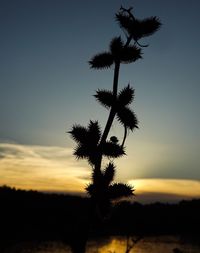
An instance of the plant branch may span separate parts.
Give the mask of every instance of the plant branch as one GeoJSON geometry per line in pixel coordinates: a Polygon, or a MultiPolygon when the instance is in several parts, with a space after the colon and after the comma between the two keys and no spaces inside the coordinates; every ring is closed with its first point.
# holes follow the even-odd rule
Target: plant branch
{"type": "Polygon", "coordinates": [[[118,83],[119,75],[120,66],[120,62],[116,62],[115,65],[114,73],[113,86],[113,100],[114,102],[111,108],[109,116],[101,139],[100,145],[106,141],[107,137],[111,127],[113,121],[116,113],[115,106],[115,102],[117,98],[118,83]]]}

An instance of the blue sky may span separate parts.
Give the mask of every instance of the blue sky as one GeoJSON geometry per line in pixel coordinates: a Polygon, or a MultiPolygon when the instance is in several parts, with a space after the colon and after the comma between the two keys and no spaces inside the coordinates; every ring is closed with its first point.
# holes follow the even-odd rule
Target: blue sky
{"type": "MultiPolygon", "coordinates": [[[[135,15],[139,18],[157,15],[163,24],[159,32],[143,41],[150,46],[143,49],[143,59],[129,65],[123,65],[120,74],[120,88],[129,83],[135,88],[136,94],[134,109],[138,117],[140,129],[129,135],[127,143],[127,156],[118,161],[119,168],[118,179],[129,180],[150,178],[186,180],[200,181],[200,162],[199,158],[200,142],[200,102],[199,98],[200,90],[200,77],[199,73],[200,59],[200,31],[198,27],[200,20],[199,12],[200,4],[198,0],[185,1],[179,0],[172,1],[146,0],[124,1],[112,0],[108,1],[34,0],[1,0],[0,5],[0,101],[0,137],[2,157],[7,157],[9,144],[26,147],[58,147],[67,150],[73,149],[74,144],[66,133],[75,122],[86,125],[90,119],[99,120],[103,128],[109,113],[99,105],[92,96],[98,88],[111,89],[112,84],[113,70],[95,71],[89,68],[88,62],[92,56],[99,52],[106,50],[112,38],[123,34],[114,19],[114,15],[119,9],[121,4],[126,7],[133,6],[135,15]],[[125,165],[126,168],[119,169],[125,165]]],[[[120,126],[116,121],[112,129],[114,134],[121,136],[120,126]]],[[[0,165],[0,172],[6,179],[7,168],[4,161],[0,165]]],[[[86,167],[85,163],[75,161],[73,166],[86,167]]],[[[69,159],[68,152],[65,159],[69,159]]]]}

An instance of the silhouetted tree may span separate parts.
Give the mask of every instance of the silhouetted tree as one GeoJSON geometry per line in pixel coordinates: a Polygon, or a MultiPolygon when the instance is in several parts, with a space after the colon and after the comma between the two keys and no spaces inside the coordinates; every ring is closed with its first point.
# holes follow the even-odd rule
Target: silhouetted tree
{"type": "Polygon", "coordinates": [[[109,211],[112,201],[123,197],[127,197],[133,195],[134,188],[127,184],[113,182],[116,171],[116,167],[113,160],[126,154],[124,147],[128,129],[132,131],[138,127],[138,121],[134,111],[129,107],[134,99],[134,90],[129,84],[118,92],[118,84],[120,68],[120,64],[128,64],[136,61],[142,58],[141,56],[142,52],[141,48],[148,46],[138,43],[140,39],[151,35],[159,29],[161,24],[157,17],[151,17],[140,20],[135,17],[132,13],[132,8],[127,9],[122,7],[116,15],[116,21],[122,29],[125,35],[125,40],[120,36],[112,38],[109,46],[109,50],[96,55],[88,62],[91,68],[99,70],[106,69],[114,65],[114,71],[113,86],[112,90],[97,90],[95,96],[96,100],[103,106],[110,111],[104,130],[102,132],[98,121],[90,121],[87,127],[75,124],[69,133],[77,144],[74,154],[77,159],[86,159],[91,166],[92,172],[92,181],[85,189],[93,201],[95,207],[95,211],[101,219],[106,217],[109,211]],[[108,137],[115,116],[124,129],[124,136],[120,143],[116,136],[112,136],[109,140],[108,137]],[[107,157],[109,161],[106,166],[102,169],[102,160],[107,157]]]}

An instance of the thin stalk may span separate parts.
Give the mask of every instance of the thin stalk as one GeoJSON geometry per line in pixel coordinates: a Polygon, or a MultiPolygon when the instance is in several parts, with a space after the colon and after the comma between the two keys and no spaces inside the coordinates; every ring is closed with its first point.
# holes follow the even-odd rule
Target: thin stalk
{"type": "Polygon", "coordinates": [[[125,125],[124,130],[124,137],[122,142],[121,147],[124,147],[125,142],[127,135],[127,127],[125,125]]]}
{"type": "Polygon", "coordinates": [[[114,102],[111,108],[109,116],[101,139],[100,145],[105,142],[111,127],[113,121],[116,113],[115,106],[115,102],[117,98],[118,83],[119,75],[120,66],[120,62],[116,62],[115,65],[114,73],[113,86],[113,96],[114,102]]]}

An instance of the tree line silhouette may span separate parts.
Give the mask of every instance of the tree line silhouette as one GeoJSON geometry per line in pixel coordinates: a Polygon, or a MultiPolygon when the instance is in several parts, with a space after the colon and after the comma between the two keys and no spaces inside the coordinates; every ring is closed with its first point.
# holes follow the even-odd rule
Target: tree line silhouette
{"type": "MultiPolygon", "coordinates": [[[[64,194],[53,194],[34,191],[17,190],[6,186],[0,187],[0,216],[1,232],[0,241],[13,240],[62,240],[70,245],[74,243],[78,225],[80,230],[86,226],[88,222],[88,213],[90,209],[91,199],[86,197],[73,196],[64,194]]],[[[176,204],[157,203],[151,204],[142,204],[135,202],[132,203],[127,201],[119,202],[114,205],[110,219],[100,222],[97,219],[90,230],[90,237],[96,236],[115,235],[140,235],[144,236],[153,235],[176,234],[184,236],[191,236],[196,235],[200,236],[200,199],[195,199],[190,201],[182,201],[176,204]]]]}

